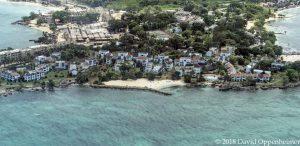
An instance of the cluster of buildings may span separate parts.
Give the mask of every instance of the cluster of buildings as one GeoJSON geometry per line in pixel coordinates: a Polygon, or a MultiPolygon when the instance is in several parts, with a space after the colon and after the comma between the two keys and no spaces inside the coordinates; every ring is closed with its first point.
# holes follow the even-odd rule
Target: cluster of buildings
{"type": "MultiPolygon", "coordinates": [[[[257,61],[253,61],[249,64],[244,67],[244,71],[241,72],[236,69],[233,64],[230,63],[230,57],[235,54],[234,53],[236,48],[232,46],[227,46],[220,48],[220,53],[219,50],[218,48],[210,48],[208,52],[207,51],[207,56],[211,56],[217,54],[218,54],[218,61],[219,61],[224,64],[225,68],[226,68],[227,72],[231,79],[231,81],[238,82],[245,81],[249,79],[255,80],[261,82],[267,82],[271,80],[271,71],[267,70],[262,70],[256,69],[257,61]]],[[[287,62],[275,61],[271,64],[271,69],[275,71],[278,71],[284,69],[288,64],[287,62]]]]}
{"type": "MultiPolygon", "coordinates": [[[[250,78],[254,80],[265,82],[271,80],[271,71],[255,69],[257,61],[255,61],[244,67],[244,71],[238,71],[230,62],[230,58],[234,53],[236,48],[232,46],[225,46],[221,48],[212,47],[203,55],[188,49],[179,49],[178,51],[185,56],[175,59],[164,53],[153,56],[146,52],[138,52],[134,53],[130,52],[111,52],[108,50],[99,50],[94,57],[85,59],[81,62],[68,62],[61,59],[61,52],[55,52],[48,56],[42,55],[35,57],[35,65],[34,69],[28,69],[25,67],[14,70],[10,70],[4,69],[0,71],[0,77],[8,81],[15,81],[22,80],[27,82],[31,81],[44,79],[50,70],[68,70],[69,74],[74,77],[80,72],[98,64],[101,63],[111,66],[114,71],[118,72],[122,72],[122,66],[124,65],[141,68],[144,73],[152,73],[158,75],[165,72],[176,72],[179,77],[187,75],[194,77],[198,77],[203,73],[204,69],[207,71],[212,71],[216,69],[213,64],[217,61],[223,64],[232,81],[238,82],[245,81],[250,78]]],[[[285,62],[276,61],[278,62],[273,62],[271,66],[272,70],[283,70],[288,64],[285,62]]],[[[22,55],[21,50],[12,50],[10,56],[17,58],[22,55]]]]}
{"type": "Polygon", "coordinates": [[[184,22],[193,23],[195,22],[200,23],[204,23],[203,17],[202,19],[200,16],[194,15],[190,12],[185,11],[181,10],[176,12],[175,11],[175,16],[178,22],[184,22]]]}
{"type": "Polygon", "coordinates": [[[23,57],[27,56],[28,52],[30,54],[32,54],[36,52],[40,51],[44,49],[46,49],[50,47],[49,45],[39,45],[35,46],[31,46],[30,48],[22,49],[15,49],[0,51],[0,61],[2,62],[6,59],[13,60],[17,60],[23,57]]]}
{"type": "Polygon", "coordinates": [[[107,26],[108,24],[105,22],[99,22],[95,23],[81,26],[78,26],[78,25],[65,28],[64,33],[65,31],[64,35],[65,39],[69,42],[78,43],[90,43],[92,42],[97,43],[106,42],[112,39],[112,36],[110,32],[108,31],[107,26]]]}
{"type": "MultiPolygon", "coordinates": [[[[265,70],[255,69],[257,62],[254,61],[245,67],[244,72],[237,72],[232,64],[228,62],[228,63],[225,64],[227,71],[230,76],[232,81],[240,82],[241,81],[245,81],[248,79],[257,80],[255,81],[263,82],[267,82],[271,80],[271,74],[272,72],[268,70],[265,70]]],[[[286,62],[278,61],[274,61],[271,65],[271,69],[274,71],[277,71],[282,70],[289,64],[286,62]]]]}
{"type": "Polygon", "coordinates": [[[187,75],[197,76],[201,74],[204,67],[206,67],[209,65],[208,61],[203,58],[201,53],[196,53],[192,51],[182,50],[181,51],[186,54],[186,57],[181,57],[177,59],[171,59],[170,56],[163,53],[155,56],[151,56],[149,53],[143,52],[139,52],[134,54],[127,52],[121,52],[111,53],[110,51],[106,50],[100,50],[98,53],[98,57],[104,61],[106,65],[111,65],[115,71],[120,71],[120,67],[125,64],[133,67],[137,67],[138,66],[143,68],[144,73],[150,73],[159,74],[164,72],[165,71],[173,71],[171,70],[178,72],[179,77],[180,76],[187,75]]]}
{"type": "Polygon", "coordinates": [[[50,69],[48,64],[44,64],[36,66],[34,70],[28,70],[25,68],[17,68],[17,71],[4,69],[0,71],[0,77],[5,80],[14,82],[18,81],[23,80],[27,82],[31,81],[44,79],[46,75],[49,71],[50,69]]]}
{"type": "MultiPolygon", "coordinates": [[[[152,56],[147,53],[141,52],[134,54],[127,52],[116,52],[112,53],[107,50],[100,50],[97,56],[102,59],[105,64],[113,66],[114,71],[120,71],[120,67],[125,64],[135,67],[139,64],[142,65],[144,73],[150,73],[159,74],[165,71],[176,71],[180,77],[187,75],[191,75],[192,77],[196,77],[203,73],[204,69],[211,71],[215,69],[212,64],[216,62],[209,62],[208,59],[210,58],[220,62],[224,65],[226,70],[232,81],[236,82],[245,81],[249,78],[258,81],[262,82],[266,82],[271,80],[271,71],[267,70],[262,70],[256,69],[257,62],[255,61],[244,67],[244,71],[237,70],[234,65],[230,63],[230,58],[234,53],[236,48],[232,46],[225,46],[221,48],[213,47],[209,48],[209,49],[203,57],[202,54],[191,51],[185,50],[178,50],[183,52],[187,56],[174,59],[172,59],[167,55],[163,53],[156,56],[152,56]]],[[[272,70],[281,70],[288,65],[286,62],[279,62],[274,61],[271,66],[272,70]]]]}
{"type": "Polygon", "coordinates": [[[16,69],[12,70],[7,69],[5,68],[0,71],[0,77],[5,80],[14,82],[22,80],[26,82],[34,81],[36,80],[40,80],[46,78],[46,74],[52,69],[66,69],[67,65],[65,62],[66,61],[59,61],[60,53],[51,53],[53,54],[49,57],[43,56],[43,55],[35,57],[35,59],[34,68],[29,65],[27,66],[25,65],[20,67],[16,67],[16,69]]]}
{"type": "Polygon", "coordinates": [[[277,1],[273,0],[275,1],[270,1],[261,3],[261,6],[268,7],[278,7],[280,8],[288,6],[292,6],[299,5],[300,3],[300,1],[299,0],[297,1],[298,0],[293,1],[289,0],[275,0],[277,1]]]}

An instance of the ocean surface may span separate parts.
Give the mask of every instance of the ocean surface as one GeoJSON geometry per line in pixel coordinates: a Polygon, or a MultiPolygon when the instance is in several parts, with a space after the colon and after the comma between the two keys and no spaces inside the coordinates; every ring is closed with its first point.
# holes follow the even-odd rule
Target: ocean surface
{"type": "Polygon", "coordinates": [[[287,18],[279,19],[270,23],[270,25],[269,29],[277,33],[284,33],[282,34],[277,34],[277,44],[282,46],[283,47],[285,52],[300,52],[300,23],[299,25],[300,19],[300,7],[296,7],[298,8],[293,8],[284,10],[281,12],[279,13],[286,14],[287,18]]]}
{"type": "Polygon", "coordinates": [[[24,3],[8,2],[4,0],[0,0],[0,49],[4,49],[8,47],[19,48],[26,48],[34,44],[33,42],[29,42],[29,40],[36,39],[41,36],[42,36],[42,32],[34,29],[19,25],[12,25],[11,23],[21,19],[22,16],[28,16],[31,11],[38,13],[40,11],[42,12],[50,10],[50,8],[35,4],[24,3]]]}
{"type": "Polygon", "coordinates": [[[198,88],[194,89],[182,88],[172,88],[164,90],[175,94],[171,96],[163,96],[153,93],[147,92],[127,91],[71,87],[67,89],[60,89],[53,92],[29,92],[17,93],[11,96],[0,98],[0,145],[7,146],[91,146],[212,146],[221,145],[219,140],[231,138],[249,140],[271,140],[275,139],[288,140],[300,140],[300,92],[299,88],[284,90],[261,91],[251,92],[220,92],[216,89],[208,88],[198,88]]]}

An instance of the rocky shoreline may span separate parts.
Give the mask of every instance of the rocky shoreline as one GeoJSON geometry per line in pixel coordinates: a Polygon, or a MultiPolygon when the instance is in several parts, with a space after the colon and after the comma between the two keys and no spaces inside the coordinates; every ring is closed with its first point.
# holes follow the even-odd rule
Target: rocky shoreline
{"type": "Polygon", "coordinates": [[[270,85],[266,86],[265,85],[261,86],[245,86],[230,84],[222,84],[218,86],[220,92],[221,91],[249,91],[262,90],[266,90],[283,89],[287,89],[291,88],[300,87],[300,82],[296,83],[292,83],[284,86],[274,86],[270,85]]]}
{"type": "MultiPolygon", "coordinates": [[[[192,88],[206,88],[210,87],[215,88],[222,92],[229,91],[249,91],[266,90],[270,90],[279,89],[283,90],[293,88],[300,87],[300,82],[287,84],[286,86],[273,86],[269,85],[257,86],[241,86],[243,85],[228,83],[229,82],[225,83],[216,83],[218,84],[210,83],[189,84],[188,84],[183,87],[192,88]]],[[[104,89],[125,90],[130,90],[143,91],[150,92],[166,96],[171,96],[174,94],[158,90],[145,87],[144,88],[140,87],[122,86],[102,85],[89,84],[85,84],[84,87],[89,87],[97,89],[104,89]]],[[[17,89],[3,89],[0,93],[0,97],[5,97],[11,95],[15,92],[27,91],[34,92],[38,91],[38,92],[42,91],[46,91],[46,89],[42,89],[41,87],[23,87],[25,88],[17,89]]],[[[72,85],[79,85],[74,82],[70,82],[70,83],[58,86],[55,88],[66,88],[72,85]]]]}

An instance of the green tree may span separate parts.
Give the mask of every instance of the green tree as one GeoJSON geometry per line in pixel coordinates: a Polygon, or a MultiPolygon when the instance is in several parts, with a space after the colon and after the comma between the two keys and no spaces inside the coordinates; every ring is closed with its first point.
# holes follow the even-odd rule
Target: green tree
{"type": "Polygon", "coordinates": [[[41,83],[41,86],[42,90],[45,90],[46,84],[44,81],[41,83]]]}
{"type": "Polygon", "coordinates": [[[55,86],[55,84],[53,80],[49,80],[48,83],[47,87],[48,85],[48,90],[51,91],[53,91],[55,86]]]}
{"type": "Polygon", "coordinates": [[[298,72],[300,72],[300,61],[295,61],[295,62],[291,64],[291,68],[297,71],[298,72]]]}
{"type": "Polygon", "coordinates": [[[293,69],[288,69],[286,75],[288,76],[289,80],[289,81],[293,82],[297,82],[299,79],[299,75],[297,71],[293,69]]]}
{"type": "Polygon", "coordinates": [[[154,80],[156,75],[153,73],[148,73],[147,75],[147,79],[151,81],[153,81],[154,80]]]}
{"type": "Polygon", "coordinates": [[[191,77],[192,79],[191,75],[184,75],[184,82],[187,83],[191,83],[191,77]]]}
{"type": "Polygon", "coordinates": [[[71,15],[69,12],[65,11],[55,11],[52,15],[52,19],[54,20],[57,19],[61,21],[59,22],[66,23],[69,21],[70,21],[71,15]]]}

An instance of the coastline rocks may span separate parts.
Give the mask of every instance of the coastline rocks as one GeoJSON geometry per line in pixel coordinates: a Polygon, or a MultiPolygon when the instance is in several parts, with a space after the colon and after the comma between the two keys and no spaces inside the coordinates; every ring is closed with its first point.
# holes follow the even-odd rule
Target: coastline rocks
{"type": "Polygon", "coordinates": [[[0,96],[4,96],[5,97],[13,94],[13,90],[5,90],[0,92],[0,96]]]}
{"type": "Polygon", "coordinates": [[[219,86],[219,91],[254,91],[259,89],[258,87],[252,86],[242,86],[239,84],[232,84],[228,83],[224,83],[219,86]]]}
{"type": "Polygon", "coordinates": [[[17,21],[10,23],[13,25],[28,25],[28,23],[23,21],[24,20],[17,20],[17,21]]]}

